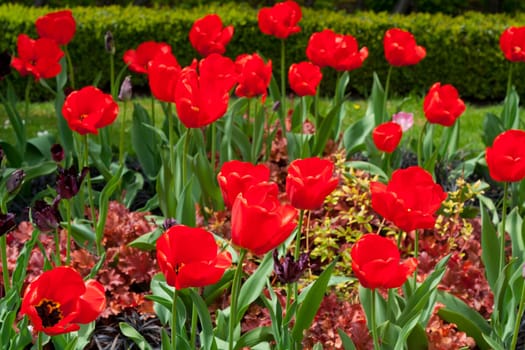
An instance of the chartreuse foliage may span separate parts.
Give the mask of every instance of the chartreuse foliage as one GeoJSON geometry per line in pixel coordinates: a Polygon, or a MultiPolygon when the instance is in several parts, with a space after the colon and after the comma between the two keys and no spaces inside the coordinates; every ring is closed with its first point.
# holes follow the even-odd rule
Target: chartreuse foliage
{"type": "MultiPolygon", "coordinates": [[[[393,70],[390,90],[402,95],[410,91],[424,93],[436,81],[455,85],[463,99],[490,100],[502,100],[505,94],[508,65],[499,49],[499,36],[507,26],[525,23],[525,14],[510,15],[489,15],[470,13],[456,17],[437,14],[414,14],[406,16],[364,12],[351,15],[345,13],[303,8],[302,31],[287,40],[287,64],[306,60],[305,48],[311,33],[327,28],[354,35],[361,46],[368,46],[370,55],[361,68],[350,73],[349,89],[362,95],[370,94],[370,82],[374,71],[380,76],[386,76],[388,65],[384,58],[382,41],[384,33],[388,28],[399,27],[412,32],[420,45],[427,49],[427,57],[416,66],[393,70]]],[[[98,81],[101,86],[109,85],[108,56],[104,49],[104,35],[109,29],[115,37],[117,71],[123,67],[122,56],[125,50],[136,47],[139,43],[148,40],[165,41],[171,45],[177,58],[182,65],[188,65],[197,54],[189,44],[188,33],[194,20],[208,13],[218,13],[224,22],[235,26],[235,33],[226,53],[233,58],[242,53],[260,52],[274,62],[273,68],[275,76],[279,76],[280,48],[276,39],[262,34],[257,26],[257,10],[248,6],[229,3],[222,5],[209,5],[192,9],[158,10],[131,6],[127,7],[76,7],[71,9],[78,24],[76,36],[69,46],[75,68],[77,85],[82,86],[98,81]]],[[[0,50],[8,49],[15,52],[17,35],[24,32],[35,38],[34,20],[51,10],[47,8],[31,8],[10,4],[0,5],[0,28],[4,37],[0,44],[0,50]]],[[[336,72],[325,68],[322,89],[323,94],[331,95],[335,86],[336,72]]],[[[525,90],[525,81],[515,79],[516,88],[520,96],[525,90]]],[[[525,65],[515,65],[514,76],[522,76],[525,72],[525,65]]],[[[134,85],[146,85],[145,79],[141,77],[134,79],[134,85]]]]}

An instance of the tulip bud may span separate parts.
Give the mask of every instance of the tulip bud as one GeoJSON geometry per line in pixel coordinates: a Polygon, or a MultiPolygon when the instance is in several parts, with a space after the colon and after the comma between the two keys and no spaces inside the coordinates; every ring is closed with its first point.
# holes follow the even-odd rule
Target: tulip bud
{"type": "Polygon", "coordinates": [[[131,99],[132,95],[132,91],[131,76],[127,75],[121,85],[118,97],[120,101],[128,101],[131,99]]]}
{"type": "Polygon", "coordinates": [[[305,253],[301,254],[297,262],[295,262],[293,257],[289,252],[283,260],[279,260],[277,250],[273,250],[274,267],[274,271],[281,283],[290,283],[298,281],[306,269],[309,265],[309,256],[305,253]]]}
{"type": "Polygon", "coordinates": [[[0,53],[0,80],[1,80],[10,73],[10,70],[11,56],[8,50],[6,50],[0,53]]]}
{"type": "Polygon", "coordinates": [[[78,192],[80,188],[82,182],[84,178],[87,174],[89,170],[86,166],[83,168],[81,173],[79,175],[75,166],[70,167],[72,168],[67,169],[59,168],[58,173],[56,184],[56,188],[58,195],[58,199],[69,199],[75,196],[78,192]]]}
{"type": "Polygon", "coordinates": [[[2,236],[6,234],[12,230],[16,227],[15,216],[13,213],[8,213],[6,214],[0,214],[0,236],[2,236]]]}
{"type": "Polygon", "coordinates": [[[50,149],[52,158],[55,162],[60,163],[64,158],[64,151],[63,147],[59,144],[53,144],[50,149]]]}
{"type": "Polygon", "coordinates": [[[105,49],[109,54],[114,55],[116,50],[115,45],[114,39],[112,34],[111,31],[107,31],[104,38],[105,40],[105,49]]]}
{"type": "Polygon", "coordinates": [[[5,155],[4,152],[4,151],[0,146],[0,165],[5,155]]]}
{"type": "Polygon", "coordinates": [[[178,224],[178,222],[173,218],[166,218],[163,224],[163,228],[164,230],[168,230],[169,228],[178,224]]]}
{"type": "Polygon", "coordinates": [[[6,189],[9,194],[12,194],[16,192],[20,187],[21,186],[26,174],[25,173],[22,169],[18,169],[13,172],[12,172],[7,180],[6,185],[6,189]]]}
{"type": "Polygon", "coordinates": [[[273,112],[277,112],[279,110],[281,103],[280,101],[275,101],[272,106],[272,110],[273,112]]]}
{"type": "Polygon", "coordinates": [[[60,220],[61,220],[60,215],[57,209],[54,205],[48,205],[45,201],[41,200],[37,200],[34,205],[31,211],[31,215],[33,222],[38,228],[42,233],[50,232],[58,228],[60,220]]]}

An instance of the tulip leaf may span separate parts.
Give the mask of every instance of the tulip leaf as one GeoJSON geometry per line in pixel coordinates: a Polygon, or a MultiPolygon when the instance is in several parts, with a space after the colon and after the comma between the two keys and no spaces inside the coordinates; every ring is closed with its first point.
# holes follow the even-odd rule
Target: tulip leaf
{"type": "Polygon", "coordinates": [[[162,350],[172,350],[170,337],[167,332],[165,328],[161,328],[161,338],[162,350]]]}
{"type": "MultiPolygon", "coordinates": [[[[15,133],[16,147],[22,154],[24,154],[27,140],[25,125],[24,121],[17,109],[17,99],[15,91],[13,86],[11,82],[7,79],[7,95],[5,96],[0,93],[0,99],[4,107],[9,119],[9,121],[15,133]]],[[[28,80],[28,84],[32,83],[28,80]]]]}
{"type": "Polygon", "coordinates": [[[492,291],[495,291],[496,282],[500,273],[499,261],[500,253],[498,248],[499,246],[499,241],[495,227],[491,220],[483,202],[480,199],[480,206],[482,226],[481,237],[481,248],[482,246],[481,257],[485,267],[486,277],[492,291]]]}
{"type": "Polygon", "coordinates": [[[345,109],[344,110],[345,95],[346,89],[350,81],[350,76],[348,71],[346,71],[337,79],[336,86],[334,97],[334,103],[336,107],[337,111],[336,110],[337,118],[337,127],[333,129],[332,137],[336,140],[339,136],[343,122],[345,109]]]}
{"type": "Polygon", "coordinates": [[[97,250],[102,249],[101,245],[104,233],[105,224],[109,207],[109,201],[111,196],[116,189],[119,185],[121,181],[121,177],[123,170],[123,165],[121,165],[117,172],[113,176],[107,183],[104,187],[100,195],[99,200],[99,213],[97,222],[95,228],[96,242],[97,246],[97,250]]]}
{"type": "Polygon", "coordinates": [[[22,165],[23,159],[22,155],[16,147],[9,143],[4,141],[0,141],[0,147],[4,152],[5,155],[8,160],[10,165],[14,167],[19,167],[22,165]]]}
{"type": "Polygon", "coordinates": [[[158,174],[161,165],[159,151],[159,138],[155,131],[145,126],[153,126],[150,118],[146,110],[139,103],[134,103],[133,118],[131,132],[131,143],[144,172],[149,179],[153,179],[158,174]]]}
{"type": "Polygon", "coordinates": [[[515,207],[508,215],[506,221],[506,231],[510,235],[511,239],[512,247],[512,255],[518,259],[522,257],[525,250],[525,244],[522,232],[523,224],[523,220],[519,214],[519,208],[515,207]]]}
{"type": "MultiPolygon", "coordinates": [[[[395,344],[394,349],[400,349],[404,347],[410,334],[417,325],[418,325],[419,315],[416,313],[411,319],[404,324],[398,336],[397,336],[395,344]]],[[[419,348],[409,348],[412,350],[424,350],[428,349],[428,345],[427,347],[419,348]]]]}
{"type": "Polygon", "coordinates": [[[356,350],[356,348],[351,338],[340,328],[338,328],[337,331],[341,340],[344,350],[356,350]]]}
{"type": "Polygon", "coordinates": [[[127,323],[123,322],[119,322],[119,328],[123,335],[132,340],[138,346],[140,350],[152,350],[152,347],[150,345],[140,333],[133,327],[127,323]]]}
{"type": "Polygon", "coordinates": [[[272,331],[270,327],[258,327],[242,335],[235,344],[234,350],[239,350],[245,348],[252,348],[259,344],[272,341],[274,339],[273,336],[272,331]]]}
{"type": "Polygon", "coordinates": [[[317,129],[313,137],[314,143],[312,151],[313,155],[321,156],[328,140],[331,135],[331,131],[333,131],[337,126],[339,118],[340,111],[342,107],[342,101],[339,101],[330,111],[327,116],[322,119],[320,125],[316,126],[317,129]]]}
{"type": "Polygon", "coordinates": [[[409,334],[406,340],[407,348],[417,350],[425,350],[429,348],[428,340],[425,329],[423,327],[420,323],[417,323],[409,334]]]}
{"type": "Polygon", "coordinates": [[[237,320],[241,320],[249,305],[259,297],[266,284],[266,280],[272,271],[273,269],[273,261],[271,253],[267,253],[257,269],[244,283],[241,288],[238,301],[238,312],[235,319],[237,320]]]}
{"type": "Polygon", "coordinates": [[[202,331],[201,342],[204,350],[211,350],[214,342],[213,326],[212,322],[207,305],[206,304],[200,295],[196,292],[194,288],[190,288],[189,293],[193,303],[197,310],[198,315],[200,320],[202,331]]]}
{"type": "Polygon", "coordinates": [[[354,169],[364,170],[368,172],[369,174],[373,175],[377,175],[381,181],[387,182],[389,178],[388,177],[386,173],[379,167],[369,162],[363,161],[350,161],[346,163],[346,165],[354,169]]]}
{"type": "Polygon", "coordinates": [[[148,251],[153,251],[156,247],[156,243],[157,239],[161,236],[163,232],[160,228],[158,228],[150,232],[142,235],[137,238],[128,244],[128,247],[136,248],[141,250],[148,251]]]}
{"type": "Polygon", "coordinates": [[[194,227],[196,222],[195,209],[195,203],[192,196],[192,189],[193,179],[189,178],[178,197],[177,201],[177,205],[176,214],[175,218],[178,222],[187,226],[194,227]]]}
{"type": "Polygon", "coordinates": [[[507,94],[503,103],[503,108],[501,116],[502,123],[505,130],[514,129],[519,129],[520,120],[519,101],[519,96],[514,86],[507,93],[507,94]]]}
{"type": "Polygon", "coordinates": [[[292,330],[292,336],[299,345],[304,337],[304,331],[309,328],[317,312],[326,291],[326,289],[337,260],[334,260],[321,274],[316,281],[315,281],[297,310],[294,326],[292,330]]]}
{"type": "Polygon", "coordinates": [[[503,132],[505,129],[500,119],[495,115],[491,113],[487,113],[484,118],[483,123],[482,129],[483,131],[482,136],[485,146],[491,146],[496,136],[503,132]]]}
{"type": "Polygon", "coordinates": [[[203,196],[206,205],[211,206],[214,208],[219,208],[223,207],[223,201],[221,192],[216,179],[215,174],[207,157],[202,153],[202,152],[198,152],[193,159],[193,169],[194,173],[197,177],[200,187],[203,192],[203,196]]]}

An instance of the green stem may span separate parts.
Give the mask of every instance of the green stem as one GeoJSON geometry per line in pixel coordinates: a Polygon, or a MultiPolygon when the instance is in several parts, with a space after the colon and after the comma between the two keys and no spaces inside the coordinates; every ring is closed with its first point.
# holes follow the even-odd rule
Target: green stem
{"type": "Polygon", "coordinates": [[[56,266],[60,266],[61,264],[61,257],[60,242],[60,238],[58,229],[55,229],[54,232],[55,251],[55,262],[56,266]]]}
{"type": "Polygon", "coordinates": [[[228,340],[229,345],[228,349],[233,350],[234,346],[234,331],[236,327],[237,322],[236,317],[237,311],[238,297],[239,291],[240,293],[241,280],[243,269],[243,262],[247,252],[245,249],[241,248],[239,258],[238,265],[236,270],[232,284],[231,298],[230,315],[229,325],[228,340]]]}
{"type": "Polygon", "coordinates": [[[512,86],[512,81],[513,65],[511,61],[509,64],[508,78],[507,83],[507,87],[506,96],[509,96],[512,86]]]}
{"type": "Polygon", "coordinates": [[[69,199],[65,201],[66,209],[66,217],[67,223],[66,221],[67,228],[67,232],[66,251],[66,266],[69,266],[70,262],[71,241],[71,235],[72,231],[71,222],[71,203],[69,199]]]}
{"type": "Polygon", "coordinates": [[[7,242],[6,235],[2,235],[0,238],[0,247],[2,254],[2,259],[1,257],[2,265],[2,270],[3,282],[6,296],[10,289],[10,282],[8,266],[7,253],[7,242]]]}
{"type": "Polygon", "coordinates": [[[193,303],[192,306],[192,311],[191,328],[191,332],[190,345],[192,349],[195,349],[196,340],[197,320],[198,320],[197,315],[197,308],[195,303],[193,303]]]}
{"type": "Polygon", "coordinates": [[[286,139],[286,117],[287,113],[286,106],[286,80],[285,57],[285,41],[283,38],[281,41],[281,103],[280,110],[282,133],[286,139]]]}
{"type": "Polygon", "coordinates": [[[155,98],[152,94],[151,96],[151,112],[152,124],[155,128],[156,125],[155,114],[155,98]]]}
{"type": "Polygon", "coordinates": [[[43,348],[43,339],[42,332],[38,332],[37,341],[37,350],[42,350],[43,348]]]}
{"type": "Polygon", "coordinates": [[[72,61],[68,50],[67,45],[63,46],[63,47],[66,59],[69,73],[70,81],[70,85],[73,90],[75,90],[75,86],[74,73],[72,61]]]}
{"type": "Polygon", "coordinates": [[[513,335],[510,349],[516,349],[516,346],[522,318],[524,309],[525,301],[525,284],[522,288],[521,298],[520,299],[518,311],[515,322],[513,335]]]}
{"type": "Polygon", "coordinates": [[[371,316],[370,325],[372,333],[374,348],[374,350],[378,350],[380,349],[379,344],[379,340],[377,332],[376,317],[376,310],[375,304],[376,300],[376,290],[372,288],[371,307],[371,316]]]}
{"type": "Polygon", "coordinates": [[[191,134],[191,128],[187,128],[185,134],[184,142],[183,147],[183,153],[181,158],[182,164],[182,183],[185,184],[187,183],[187,157],[189,150],[189,146],[191,134]]]}
{"type": "MultiPolygon", "coordinates": [[[[419,249],[419,233],[418,229],[415,230],[414,249],[414,256],[417,260],[418,259],[419,249]]],[[[417,289],[417,264],[413,275],[414,291],[416,287],[417,289]]]]}
{"type": "Polygon", "coordinates": [[[176,350],[177,348],[177,325],[176,327],[177,321],[177,291],[178,290],[174,289],[173,300],[172,305],[172,309],[171,330],[171,341],[172,349],[176,350]]]}
{"type": "MultiPolygon", "coordinates": [[[[95,217],[94,198],[92,190],[91,173],[89,170],[87,173],[86,180],[88,195],[88,200],[90,208],[91,218],[94,226],[95,224],[95,217]]],[[[84,167],[89,167],[89,153],[88,138],[87,134],[83,135],[84,149],[84,157],[83,165],[80,170],[84,167]]],[[[99,256],[102,254],[102,248],[100,242],[97,245],[97,252],[99,256]]]]}
{"type": "Polygon", "coordinates": [[[417,150],[417,157],[418,165],[421,167],[423,167],[423,142],[425,133],[428,125],[428,121],[427,120],[423,126],[418,139],[417,150]]]}
{"type": "Polygon", "coordinates": [[[383,122],[385,121],[385,116],[388,116],[387,109],[387,105],[389,89],[390,82],[392,70],[392,66],[390,64],[389,69],[387,75],[387,79],[385,85],[384,95],[383,110],[383,115],[379,116],[381,117],[380,121],[383,122]]]}
{"type": "Polygon", "coordinates": [[[116,98],[115,84],[114,77],[115,73],[114,72],[114,55],[110,53],[110,91],[113,98],[116,98]]]}
{"type": "Polygon", "coordinates": [[[125,123],[127,110],[128,101],[124,101],[124,106],[123,115],[120,122],[120,128],[119,157],[119,165],[122,165],[124,162],[124,133],[126,125],[125,123]]]}
{"type": "Polygon", "coordinates": [[[505,265],[505,230],[507,205],[508,187],[508,182],[504,183],[503,203],[502,214],[501,227],[500,238],[499,236],[500,242],[500,249],[499,266],[499,270],[502,271],[505,265]]]}
{"type": "Polygon", "coordinates": [[[210,160],[213,176],[215,176],[216,158],[216,124],[212,123],[210,127],[211,127],[211,149],[210,160]]]}
{"type": "Polygon", "coordinates": [[[301,209],[299,215],[299,220],[297,230],[296,239],[295,244],[296,242],[295,248],[294,255],[294,259],[296,262],[299,258],[300,253],[301,237],[302,225],[303,223],[304,209],[301,209]]]}

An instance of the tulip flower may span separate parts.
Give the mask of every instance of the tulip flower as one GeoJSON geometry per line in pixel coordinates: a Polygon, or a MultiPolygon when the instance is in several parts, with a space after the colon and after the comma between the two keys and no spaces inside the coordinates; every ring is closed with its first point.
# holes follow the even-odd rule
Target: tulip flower
{"type": "Polygon", "coordinates": [[[138,73],[147,74],[148,72],[148,66],[155,56],[160,53],[166,54],[171,53],[171,48],[168,44],[161,42],[148,41],[142,43],[138,46],[136,50],[131,49],[126,51],[123,56],[123,61],[127,64],[129,69],[134,72],[138,73]]]}
{"type": "Polygon", "coordinates": [[[294,1],[290,0],[282,2],[276,4],[270,8],[266,7],[259,10],[258,17],[258,24],[262,33],[274,36],[280,39],[285,39],[290,35],[298,33],[301,29],[297,24],[301,20],[302,14],[300,6],[294,1]]]}
{"type": "Polygon", "coordinates": [[[387,185],[379,182],[371,182],[370,185],[372,208],[386,219],[391,221],[398,227],[407,232],[417,229],[430,229],[434,227],[436,219],[434,215],[440,207],[442,202],[446,199],[447,193],[443,191],[442,187],[434,182],[431,174],[418,166],[413,166],[405,169],[399,169],[393,172],[392,177],[387,185]]]}
{"type": "Polygon", "coordinates": [[[102,128],[114,122],[118,114],[118,105],[113,99],[111,95],[104,93],[96,87],[91,86],[87,86],[68,95],[65,101],[62,109],[62,113],[70,128],[74,131],[82,135],[89,133],[94,134],[98,134],[98,129],[102,128]]]}
{"type": "Polygon", "coordinates": [[[7,179],[5,184],[5,188],[8,194],[15,194],[21,187],[24,179],[26,175],[25,171],[22,169],[16,169],[11,173],[7,179]]]}
{"type": "Polygon", "coordinates": [[[426,56],[426,51],[424,47],[417,45],[414,36],[409,32],[396,28],[392,28],[386,32],[383,40],[385,56],[390,65],[395,66],[403,66],[414,65],[418,63],[426,56]]]}
{"type": "Polygon", "coordinates": [[[406,112],[400,111],[402,112],[395,113],[392,117],[392,121],[400,125],[402,129],[403,133],[407,131],[413,126],[414,122],[414,114],[412,113],[406,112]]]}
{"type": "Polygon", "coordinates": [[[171,227],[158,238],[156,245],[157,255],[157,259],[160,269],[165,276],[168,285],[173,286],[178,290],[190,287],[203,287],[218,282],[224,273],[231,265],[231,256],[229,252],[221,252],[212,234],[212,233],[200,228],[193,228],[182,225],[176,225],[171,227]]]}
{"type": "Polygon", "coordinates": [[[425,97],[423,107],[425,116],[430,123],[439,124],[448,127],[452,126],[456,120],[466,109],[464,102],[459,97],[458,92],[454,86],[448,84],[446,85],[442,85],[438,82],[433,85],[425,97]]]}
{"type": "Polygon", "coordinates": [[[306,50],[306,55],[311,62],[322,68],[327,66],[335,69],[339,71],[349,71],[361,67],[364,61],[368,56],[368,50],[365,46],[359,50],[357,41],[353,36],[349,35],[337,34],[328,28],[320,32],[313,33],[310,38],[306,50]]]}
{"type": "Polygon", "coordinates": [[[2,236],[8,233],[16,227],[15,214],[7,212],[6,214],[0,213],[0,236],[2,236]]]}
{"type": "Polygon", "coordinates": [[[59,74],[61,70],[60,60],[64,54],[54,40],[46,38],[42,38],[34,40],[23,34],[19,34],[17,42],[17,47],[18,57],[14,57],[11,62],[11,66],[19,72],[21,76],[32,74],[36,80],[53,78],[59,74]]]}
{"type": "Polygon", "coordinates": [[[51,156],[54,161],[58,163],[62,162],[62,161],[64,158],[64,151],[63,147],[59,144],[53,144],[50,149],[51,156]]]}
{"type": "Polygon", "coordinates": [[[390,239],[374,234],[366,234],[359,239],[353,246],[351,250],[352,264],[352,268],[353,272],[363,287],[371,289],[384,288],[397,288],[401,287],[415,270],[417,266],[417,258],[411,258],[401,261],[400,257],[400,253],[395,243],[390,239]]]}
{"type": "Polygon", "coordinates": [[[235,61],[235,66],[238,77],[238,84],[235,90],[235,94],[239,97],[246,97],[251,98],[259,95],[263,95],[263,103],[267,94],[267,90],[271,80],[272,74],[272,61],[270,60],[265,64],[263,59],[256,53],[253,54],[244,54],[237,57],[235,61]]]}
{"type": "Polygon", "coordinates": [[[60,213],[55,205],[51,205],[42,200],[37,200],[34,205],[31,209],[31,215],[33,223],[35,224],[42,233],[47,233],[56,230],[59,226],[61,219],[60,213]]]}
{"type": "Polygon", "coordinates": [[[225,205],[231,210],[234,201],[237,197],[239,193],[245,193],[252,186],[262,182],[269,181],[270,171],[268,167],[262,164],[256,165],[249,162],[244,162],[236,160],[231,160],[223,164],[221,169],[217,176],[217,179],[222,193],[225,205]]]}
{"type": "Polygon", "coordinates": [[[291,65],[289,69],[288,76],[289,83],[292,90],[299,96],[313,96],[316,94],[317,88],[320,83],[322,79],[322,75],[321,70],[318,66],[310,62],[299,62],[291,65]]]}
{"type": "Polygon", "coordinates": [[[500,134],[495,138],[491,147],[487,147],[486,152],[486,160],[490,175],[493,180],[500,182],[516,182],[525,179],[525,150],[523,146],[525,143],[525,131],[512,129],[500,134]]]}
{"type": "Polygon", "coordinates": [[[379,125],[372,131],[372,136],[374,143],[378,150],[388,153],[392,153],[397,147],[402,137],[403,133],[402,127],[396,122],[391,121],[379,125]]]}
{"type": "Polygon", "coordinates": [[[149,85],[152,93],[158,100],[166,102],[174,102],[175,90],[176,85],[180,76],[181,68],[174,55],[170,52],[161,52],[154,57],[148,64],[148,72],[147,70],[149,85]]]}
{"type": "Polygon", "coordinates": [[[56,182],[56,188],[58,195],[59,200],[62,199],[68,199],[72,198],[77,194],[80,189],[82,182],[85,177],[89,172],[89,169],[86,167],[83,168],[80,174],[78,173],[75,164],[68,169],[58,168],[58,174],[56,182]]]}
{"type": "Polygon", "coordinates": [[[105,308],[106,303],[104,287],[98,282],[94,280],[85,281],[77,271],[69,267],[57,267],[51,270],[44,272],[32,282],[28,286],[23,296],[20,314],[28,316],[33,325],[33,329],[37,332],[42,332],[51,336],[80,330],[79,324],[87,324],[95,320],[105,308]]]}
{"type": "Polygon", "coordinates": [[[35,23],[36,28],[38,35],[42,38],[48,38],[54,40],[59,45],[67,45],[72,39],[76,30],[76,23],[71,10],[62,10],[60,11],[52,12],[38,18],[35,23]]]}
{"type": "Polygon", "coordinates": [[[506,59],[512,62],[525,62],[525,26],[520,27],[510,27],[505,30],[500,37],[500,47],[506,59]]]}
{"type": "Polygon", "coordinates": [[[312,210],[319,209],[323,204],[326,198],[337,186],[339,182],[338,178],[333,176],[334,170],[334,165],[332,161],[325,159],[321,159],[317,157],[312,158],[298,159],[291,161],[286,179],[286,193],[291,203],[295,208],[305,210],[312,210]]]}
{"type": "Polygon", "coordinates": [[[274,270],[275,274],[281,283],[285,283],[286,284],[296,282],[300,279],[304,272],[309,266],[309,257],[307,253],[302,253],[299,258],[296,262],[291,253],[287,253],[283,259],[278,259],[278,251],[274,249],[273,254],[274,266],[274,270]]]}
{"type": "Polygon", "coordinates": [[[249,250],[257,255],[262,255],[282,244],[290,235],[296,226],[297,214],[297,210],[290,205],[283,205],[279,202],[278,195],[278,186],[274,183],[263,182],[252,186],[249,191],[239,194],[235,200],[232,208],[231,231],[233,244],[239,247],[249,250]]]}
{"type": "Polygon", "coordinates": [[[221,54],[221,55],[225,53],[227,44],[228,44],[232,37],[234,32],[234,28],[232,25],[224,27],[221,18],[215,14],[209,14],[195,21],[190,29],[189,36],[190,43],[201,56],[206,57],[213,53],[221,54]]]}

